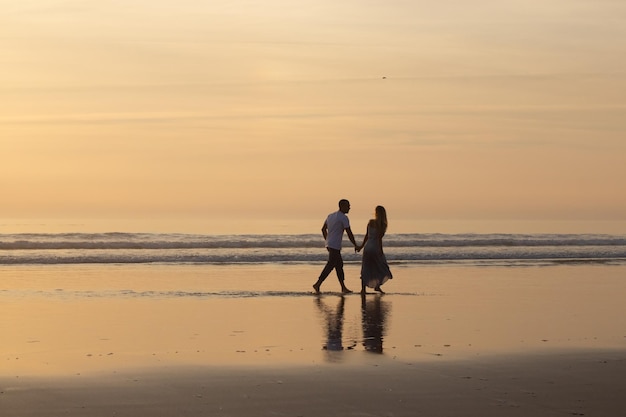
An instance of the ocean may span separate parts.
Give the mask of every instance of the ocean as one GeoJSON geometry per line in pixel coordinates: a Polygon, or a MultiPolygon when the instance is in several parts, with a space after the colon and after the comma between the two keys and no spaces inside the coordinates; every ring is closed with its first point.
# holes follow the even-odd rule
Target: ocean
{"type": "Polygon", "coordinates": [[[624,349],[626,341],[623,325],[626,257],[626,236],[590,234],[390,234],[384,238],[385,250],[395,278],[384,285],[385,296],[373,291],[360,297],[360,256],[345,241],[346,284],[355,293],[343,295],[334,272],[324,283],[318,297],[312,289],[327,258],[321,234],[282,234],[214,235],[166,233],[0,233],[0,332],[3,336],[0,352],[3,375],[84,375],[104,372],[111,374],[137,369],[224,365],[279,366],[344,363],[357,365],[438,360],[457,360],[523,352],[559,352],[564,349],[624,349]]]}
{"type": "MultiPolygon", "coordinates": [[[[326,261],[323,238],[317,234],[281,235],[275,234],[239,235],[211,235],[164,233],[53,233],[20,234],[0,234],[0,265],[107,264],[315,264],[326,261]]],[[[601,234],[388,234],[384,240],[384,248],[389,264],[429,264],[502,265],[506,266],[581,263],[626,264],[626,236],[601,234]]],[[[347,264],[360,262],[360,254],[355,254],[346,238],[344,242],[344,259],[347,264]]],[[[362,236],[357,236],[357,241],[362,241],[362,236]]]]}

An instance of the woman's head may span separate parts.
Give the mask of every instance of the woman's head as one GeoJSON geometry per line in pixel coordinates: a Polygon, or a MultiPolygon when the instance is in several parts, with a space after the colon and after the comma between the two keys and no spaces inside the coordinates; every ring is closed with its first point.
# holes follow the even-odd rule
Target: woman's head
{"type": "Polygon", "coordinates": [[[386,220],[386,211],[384,207],[379,205],[380,206],[376,206],[375,211],[376,218],[385,218],[386,220]]]}
{"type": "Polygon", "coordinates": [[[384,234],[386,231],[388,223],[387,220],[387,216],[385,208],[382,206],[377,206],[375,209],[375,218],[376,224],[379,230],[381,230],[384,234]]]}

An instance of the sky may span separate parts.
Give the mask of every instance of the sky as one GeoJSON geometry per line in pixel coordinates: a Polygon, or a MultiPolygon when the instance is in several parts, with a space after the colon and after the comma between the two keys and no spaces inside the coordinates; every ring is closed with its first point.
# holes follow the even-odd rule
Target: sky
{"type": "Polygon", "coordinates": [[[353,230],[364,226],[377,204],[387,207],[392,232],[571,232],[626,233],[626,42],[626,2],[619,0],[341,0],[204,1],[200,0],[0,0],[0,220],[0,233],[44,220],[64,226],[107,220],[106,228],[141,231],[317,233],[327,213],[336,210],[340,197],[352,201],[353,230]]]}

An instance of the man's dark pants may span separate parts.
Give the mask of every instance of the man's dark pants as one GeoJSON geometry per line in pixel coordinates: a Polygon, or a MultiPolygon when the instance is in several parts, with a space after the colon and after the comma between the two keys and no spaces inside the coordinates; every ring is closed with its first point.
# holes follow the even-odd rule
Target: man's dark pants
{"type": "Polygon", "coordinates": [[[318,280],[320,284],[326,279],[333,269],[335,269],[339,282],[343,284],[344,280],[343,260],[341,254],[340,250],[335,249],[331,248],[327,248],[329,255],[328,260],[326,265],[322,271],[318,280]]]}

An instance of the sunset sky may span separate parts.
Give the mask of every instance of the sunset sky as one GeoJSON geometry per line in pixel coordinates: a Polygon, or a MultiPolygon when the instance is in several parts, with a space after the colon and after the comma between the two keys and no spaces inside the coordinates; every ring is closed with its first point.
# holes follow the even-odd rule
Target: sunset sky
{"type": "Polygon", "coordinates": [[[370,217],[376,204],[386,205],[395,232],[519,232],[518,222],[570,225],[526,231],[626,233],[626,3],[622,0],[331,0],[206,1],[202,0],[0,0],[0,220],[6,226],[48,218],[70,223],[75,219],[108,219],[115,228],[140,231],[317,233],[323,219],[343,197],[351,200],[354,231],[370,217]],[[266,226],[245,228],[256,219],[266,226]]]}

